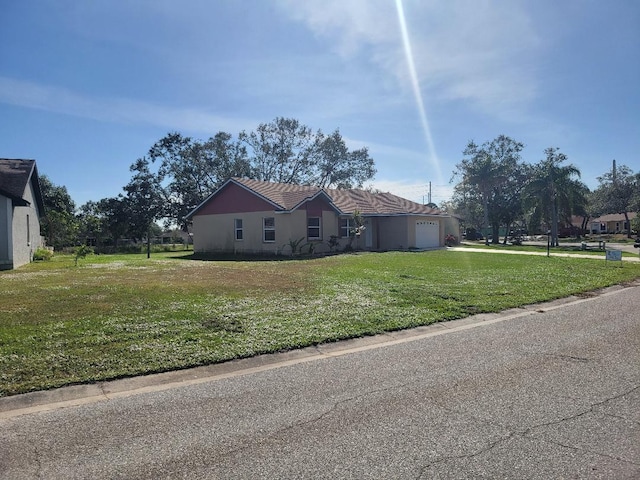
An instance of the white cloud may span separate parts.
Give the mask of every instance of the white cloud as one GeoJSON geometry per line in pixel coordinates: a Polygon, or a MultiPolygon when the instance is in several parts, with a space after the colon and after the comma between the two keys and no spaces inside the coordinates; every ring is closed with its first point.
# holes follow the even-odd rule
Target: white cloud
{"type": "Polygon", "coordinates": [[[440,204],[444,201],[449,200],[453,193],[453,185],[443,185],[424,183],[417,182],[410,180],[385,180],[383,179],[370,182],[365,186],[384,192],[388,192],[393,194],[413,201],[419,203],[429,203],[429,193],[431,190],[431,199],[433,203],[440,204]]]}
{"type": "MultiPolygon", "coordinates": [[[[535,31],[524,4],[515,2],[477,1],[453,0],[445,2],[437,1],[403,2],[418,77],[426,99],[443,101],[458,100],[470,102],[485,111],[496,115],[509,114],[517,107],[528,104],[536,96],[536,82],[534,64],[542,44],[535,31]]],[[[317,35],[334,43],[335,50],[346,57],[367,53],[372,61],[388,75],[396,77],[407,90],[410,86],[397,15],[393,2],[386,0],[362,0],[346,2],[339,0],[307,0],[300,2],[293,0],[281,0],[281,4],[291,17],[305,24],[317,35]]]]}
{"type": "Polygon", "coordinates": [[[205,110],[194,108],[176,108],[125,98],[89,97],[64,88],[31,82],[0,76],[0,103],[101,121],[117,123],[151,125],[174,129],[211,134],[221,130],[234,132],[253,127],[253,123],[227,118],[212,114],[205,110]]]}

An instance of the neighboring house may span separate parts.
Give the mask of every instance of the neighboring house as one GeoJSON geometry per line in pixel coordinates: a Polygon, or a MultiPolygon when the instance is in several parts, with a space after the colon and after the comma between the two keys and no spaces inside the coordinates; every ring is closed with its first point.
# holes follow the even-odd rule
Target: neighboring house
{"type": "MultiPolygon", "coordinates": [[[[627,233],[630,226],[626,220],[624,214],[609,214],[592,219],[589,224],[589,231],[593,234],[600,234],[627,233]]],[[[629,224],[636,216],[636,212],[628,212],[629,224]]]]}
{"type": "Polygon", "coordinates": [[[40,218],[44,210],[35,160],[9,159],[0,159],[0,270],[12,269],[30,262],[35,251],[43,245],[40,233],[40,218]]]}
{"type": "Polygon", "coordinates": [[[179,229],[174,229],[162,232],[161,236],[152,237],[152,243],[163,244],[192,244],[192,239],[190,234],[179,229]]]}
{"type": "Polygon", "coordinates": [[[328,252],[331,248],[342,251],[350,242],[350,233],[355,228],[353,215],[357,210],[363,218],[365,227],[360,236],[351,240],[353,248],[372,250],[400,250],[412,248],[423,249],[444,246],[445,234],[458,235],[458,226],[451,232],[446,231],[445,220],[452,221],[450,216],[436,209],[387,193],[373,193],[357,189],[339,190],[236,178],[230,178],[187,216],[193,223],[194,252],[275,253],[291,253],[290,242],[306,245],[313,244],[315,252],[328,252]],[[338,243],[333,247],[328,246],[332,238],[338,243]]]}

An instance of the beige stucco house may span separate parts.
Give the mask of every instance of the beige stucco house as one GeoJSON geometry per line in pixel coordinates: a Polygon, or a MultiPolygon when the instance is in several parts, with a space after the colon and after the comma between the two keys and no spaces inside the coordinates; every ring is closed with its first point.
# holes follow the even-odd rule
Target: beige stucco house
{"type": "Polygon", "coordinates": [[[43,245],[42,238],[40,234],[40,217],[44,210],[35,160],[9,159],[0,159],[0,270],[12,269],[28,263],[32,260],[34,252],[43,245]]]}
{"type": "Polygon", "coordinates": [[[436,209],[387,193],[376,193],[355,189],[334,189],[277,183],[237,178],[231,178],[187,215],[192,222],[194,249],[195,253],[211,253],[218,252],[291,254],[291,243],[297,244],[304,251],[323,252],[345,249],[350,243],[352,248],[368,250],[394,250],[435,248],[443,246],[446,234],[458,235],[457,227],[451,232],[445,231],[451,223],[450,216],[436,209]],[[353,239],[355,211],[360,212],[365,228],[353,239]]]}
{"type": "Polygon", "coordinates": [[[624,214],[608,214],[591,220],[589,230],[591,234],[604,234],[627,233],[630,227],[630,223],[636,218],[636,212],[628,212],[627,214],[629,221],[628,223],[624,214]]]}

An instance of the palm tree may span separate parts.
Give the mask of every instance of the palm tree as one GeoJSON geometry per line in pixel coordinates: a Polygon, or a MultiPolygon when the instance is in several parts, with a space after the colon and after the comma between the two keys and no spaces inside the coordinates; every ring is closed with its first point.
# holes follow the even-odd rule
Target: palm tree
{"type": "MultiPolygon", "coordinates": [[[[494,195],[496,187],[505,181],[505,158],[516,158],[521,149],[522,145],[505,136],[500,136],[492,142],[483,144],[481,148],[471,140],[463,152],[466,158],[457,165],[457,173],[462,174],[463,185],[476,189],[481,199],[483,211],[483,228],[489,227],[489,210],[490,202],[494,195]]],[[[488,244],[488,235],[485,235],[485,244],[488,244]]]]}
{"type": "Polygon", "coordinates": [[[557,148],[547,148],[544,152],[546,156],[534,169],[533,176],[525,189],[524,202],[533,217],[546,219],[550,227],[551,245],[558,246],[558,226],[560,214],[567,218],[573,213],[584,207],[586,200],[587,187],[574,177],[580,177],[580,170],[572,164],[564,166],[560,165],[567,160],[567,156],[559,152],[557,148]]]}

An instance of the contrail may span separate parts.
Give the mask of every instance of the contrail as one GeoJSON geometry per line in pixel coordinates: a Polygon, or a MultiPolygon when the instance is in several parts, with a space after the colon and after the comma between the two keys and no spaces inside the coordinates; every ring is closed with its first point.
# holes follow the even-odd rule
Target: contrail
{"type": "Polygon", "coordinates": [[[402,37],[405,54],[409,70],[413,91],[419,112],[422,125],[428,146],[431,163],[437,174],[437,180],[441,182],[441,174],[440,163],[435,148],[420,88],[417,75],[410,41],[403,7],[402,0],[395,0],[402,37]]]}

